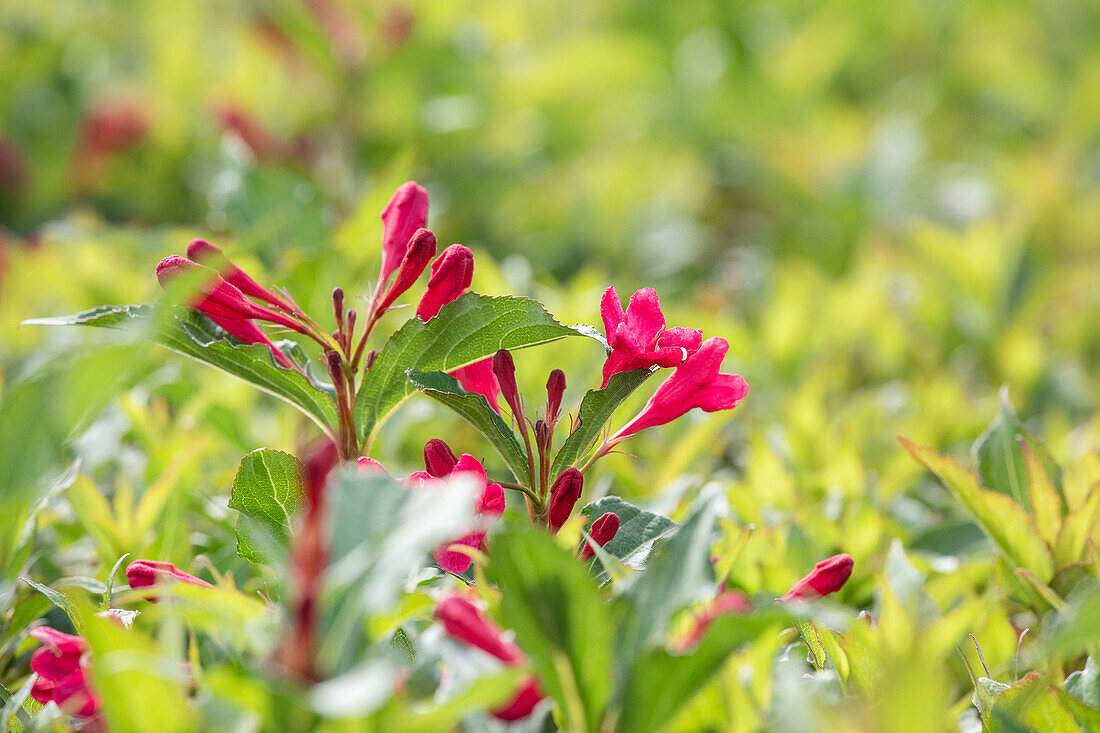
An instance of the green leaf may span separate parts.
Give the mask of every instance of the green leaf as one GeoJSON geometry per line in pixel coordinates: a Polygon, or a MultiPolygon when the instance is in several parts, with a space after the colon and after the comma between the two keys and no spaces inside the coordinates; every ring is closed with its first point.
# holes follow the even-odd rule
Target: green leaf
{"type": "Polygon", "coordinates": [[[940,454],[930,448],[917,445],[902,436],[901,443],[915,459],[931,471],[974,517],[978,523],[1014,566],[1029,569],[1046,583],[1052,578],[1054,567],[1054,560],[1032,519],[1020,505],[1004,494],[981,488],[975,475],[956,459],[940,454]]]}
{"type": "Polygon", "coordinates": [[[1026,462],[1019,442],[1017,427],[1019,421],[1007,397],[1007,390],[1002,390],[999,412],[972,446],[972,454],[978,465],[982,483],[987,488],[1009,496],[1020,506],[1029,512],[1031,508],[1026,462]]]}
{"type": "Polygon", "coordinates": [[[1091,655],[1089,656],[1083,669],[1072,673],[1065,679],[1065,688],[1068,693],[1084,704],[1095,710],[1100,710],[1100,667],[1091,655]]]}
{"type": "Polygon", "coordinates": [[[725,660],[740,647],[789,621],[789,617],[779,609],[767,609],[748,617],[728,613],[716,619],[699,645],[691,654],[675,655],[663,649],[656,649],[640,657],[627,674],[623,689],[621,718],[617,730],[621,733],[646,733],[659,730],[694,696],[721,667],[725,660]]]}
{"type": "Polygon", "coordinates": [[[368,644],[366,619],[391,611],[408,579],[431,563],[430,551],[465,535],[476,522],[474,511],[478,486],[468,478],[456,477],[435,488],[412,489],[386,475],[360,474],[353,465],[332,476],[327,490],[329,515],[332,522],[330,557],[322,599],[324,614],[318,652],[319,667],[330,675],[348,671],[361,661],[368,644]]]}
{"type": "Polygon", "coordinates": [[[1082,561],[1086,546],[1100,511],[1100,482],[1097,482],[1090,490],[1084,501],[1066,515],[1054,546],[1055,558],[1064,565],[1082,561]]]}
{"type": "Polygon", "coordinates": [[[613,374],[606,388],[588,391],[583,398],[578,415],[579,424],[564,442],[554,458],[550,475],[556,476],[565,469],[576,465],[594,445],[604,427],[618,409],[656,370],[638,369],[613,374]]]}
{"type": "Polygon", "coordinates": [[[65,612],[73,622],[79,630],[80,620],[76,615],[76,611],[71,600],[65,595],[46,585],[38,583],[25,577],[19,578],[25,583],[41,593],[54,605],[65,612]]]}
{"type": "Polygon", "coordinates": [[[637,575],[619,600],[628,607],[619,626],[618,647],[619,660],[627,664],[636,655],[665,642],[672,615],[689,605],[714,596],[717,586],[710,555],[716,535],[716,521],[722,504],[716,490],[700,495],[695,511],[679,528],[666,543],[657,548],[651,557],[647,571],[637,575]]]}
{"type": "Polygon", "coordinates": [[[354,414],[363,446],[369,447],[382,424],[415,390],[405,374],[410,369],[420,372],[444,371],[449,372],[491,356],[501,349],[518,349],[551,342],[568,336],[593,335],[593,330],[586,326],[565,326],[554,319],[537,301],[515,296],[492,297],[470,292],[447,305],[427,323],[414,317],[395,333],[381,350],[360,386],[354,414]]]}
{"type": "MultiPolygon", "coordinates": [[[[331,435],[338,421],[330,385],[312,381],[303,374],[277,366],[270,350],[262,344],[244,344],[221,329],[208,318],[190,308],[179,306],[165,306],[163,312],[167,314],[162,323],[157,322],[161,314],[152,306],[131,305],[127,306],[102,306],[70,316],[28,320],[25,324],[48,325],[82,325],[143,332],[146,337],[174,351],[244,380],[297,407],[331,435]]],[[[281,350],[301,360],[301,351],[289,342],[277,342],[281,350]]]]}
{"type": "Polygon", "coordinates": [[[235,477],[228,507],[240,511],[236,529],[239,555],[255,563],[273,563],[283,557],[289,544],[292,519],[303,501],[302,466],[293,455],[268,449],[257,449],[243,458],[235,477]]]}
{"type": "MultiPolygon", "coordinates": [[[[596,519],[608,512],[614,513],[619,517],[620,525],[615,535],[602,549],[634,569],[644,569],[649,554],[655,542],[674,531],[678,527],[677,523],[667,517],[642,509],[627,502],[616,496],[606,496],[589,503],[580,512],[586,516],[596,519]]],[[[597,571],[601,569],[597,564],[597,571]]]]}
{"type": "Polygon", "coordinates": [[[432,372],[426,373],[408,370],[407,375],[411,383],[425,395],[445,405],[464,418],[480,432],[498,452],[518,481],[524,482],[528,474],[528,463],[525,451],[514,433],[498,412],[492,409],[485,396],[464,390],[455,378],[444,372],[432,372]]]}
{"type": "Polygon", "coordinates": [[[503,624],[516,632],[518,645],[528,654],[533,668],[551,696],[559,703],[566,730],[595,732],[611,696],[612,642],[614,626],[602,595],[583,566],[573,554],[562,549],[546,533],[532,531],[522,534],[507,534],[495,538],[488,576],[503,590],[501,613],[503,624]]]}
{"type": "Polygon", "coordinates": [[[29,730],[32,725],[32,720],[23,706],[30,694],[32,688],[37,679],[37,674],[32,673],[20,688],[13,693],[7,690],[4,686],[0,684],[0,693],[4,698],[4,703],[0,711],[0,731],[10,731],[10,721],[15,716],[23,730],[29,730]]]}
{"type": "Polygon", "coordinates": [[[1062,526],[1065,513],[1065,506],[1061,496],[1031,449],[1022,444],[1029,482],[1029,496],[1036,524],[1045,542],[1052,547],[1056,546],[1058,534],[1062,526]]]}

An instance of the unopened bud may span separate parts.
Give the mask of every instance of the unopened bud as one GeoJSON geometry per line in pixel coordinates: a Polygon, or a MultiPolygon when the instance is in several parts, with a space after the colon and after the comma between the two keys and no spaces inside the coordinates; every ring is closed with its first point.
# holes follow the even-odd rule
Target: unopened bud
{"type": "Polygon", "coordinates": [[[555,369],[550,374],[546,385],[547,391],[547,413],[546,420],[552,425],[556,423],[559,417],[560,408],[566,386],[566,381],[564,372],[559,369],[555,369]]]}
{"type": "Polygon", "coordinates": [[[409,289],[418,279],[437,252],[437,241],[435,235],[429,230],[422,228],[416,230],[408,241],[394,280],[381,297],[376,307],[382,312],[391,305],[398,297],[409,289]]]}
{"type": "Polygon", "coordinates": [[[374,363],[378,356],[378,351],[372,348],[368,353],[366,357],[365,364],[365,369],[367,370],[371,369],[374,363]]]}
{"type": "Polygon", "coordinates": [[[501,393],[510,407],[516,420],[523,420],[523,410],[515,375],[515,367],[513,359],[509,351],[501,349],[494,355],[492,363],[492,370],[499,384],[501,393]]]}
{"type": "Polygon", "coordinates": [[[583,490],[583,476],[580,471],[574,468],[568,468],[559,475],[552,485],[548,514],[548,523],[551,531],[556,533],[568,519],[583,490]]]}
{"type": "Polygon", "coordinates": [[[535,428],[536,445],[540,454],[545,454],[549,451],[552,433],[549,427],[545,421],[540,419],[536,421],[535,428]]]}
{"type": "MultiPolygon", "coordinates": [[[[620,525],[620,520],[617,514],[611,512],[607,512],[597,519],[592,525],[589,534],[591,541],[595,542],[598,546],[603,547],[615,537],[620,525]]],[[[596,554],[587,541],[579,554],[583,561],[591,558],[596,554]]]]}
{"type": "Polygon", "coordinates": [[[433,438],[424,445],[424,459],[427,472],[433,477],[440,478],[450,475],[458,461],[458,458],[446,442],[437,438],[433,438]]]}
{"type": "Polygon", "coordinates": [[[461,296],[471,284],[473,272],[473,252],[463,245],[452,244],[432,263],[430,277],[424,293],[417,307],[417,317],[426,322],[437,315],[441,308],[461,296]]]}
{"type": "Polygon", "coordinates": [[[805,600],[813,600],[834,593],[842,588],[851,575],[854,563],[853,558],[844,552],[817,563],[812,571],[796,583],[780,600],[789,601],[798,599],[805,600]]]}
{"type": "Polygon", "coordinates": [[[344,299],[345,295],[343,289],[340,287],[335,287],[332,292],[332,299],[335,315],[338,321],[342,319],[344,308],[344,299]]]}

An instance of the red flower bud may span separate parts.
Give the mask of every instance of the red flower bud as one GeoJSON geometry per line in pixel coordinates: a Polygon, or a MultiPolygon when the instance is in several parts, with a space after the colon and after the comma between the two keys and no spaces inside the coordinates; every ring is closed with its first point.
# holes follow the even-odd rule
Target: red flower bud
{"type": "Polygon", "coordinates": [[[381,214],[383,225],[383,255],[379,283],[380,287],[384,285],[391,275],[399,266],[407,250],[407,245],[414,232],[426,225],[429,202],[426,190],[410,180],[398,188],[393,195],[381,214]]]}
{"type": "Polygon", "coordinates": [[[523,420],[523,408],[515,376],[515,368],[513,359],[509,351],[502,349],[497,351],[492,360],[492,370],[499,385],[501,393],[510,407],[517,421],[523,420]]]}
{"type": "Polygon", "coordinates": [[[563,371],[559,369],[555,369],[550,374],[546,385],[548,398],[547,401],[547,415],[546,419],[549,424],[554,425],[558,421],[560,408],[566,386],[566,379],[563,371]]]}
{"type": "Polygon", "coordinates": [[[436,619],[441,622],[449,635],[489,654],[508,665],[522,664],[525,658],[521,650],[513,643],[505,641],[502,637],[502,630],[470,601],[459,595],[450,595],[439,603],[435,612],[436,619]]]}
{"type": "MultiPolygon", "coordinates": [[[[172,582],[181,582],[208,588],[215,587],[203,580],[176,568],[173,563],[167,562],[141,559],[130,563],[126,570],[127,580],[131,588],[138,588],[151,587],[159,583],[172,582]]],[[[149,601],[156,602],[156,597],[150,597],[149,601]]]]}
{"type": "Polygon", "coordinates": [[[437,438],[433,438],[426,443],[423,450],[426,470],[433,477],[441,478],[450,475],[459,459],[446,442],[437,438]]]}
{"type": "Polygon", "coordinates": [[[583,490],[583,476],[580,471],[574,468],[569,468],[561,472],[552,485],[548,514],[548,523],[551,530],[556,533],[568,519],[583,490]]]}
{"type": "Polygon", "coordinates": [[[194,239],[187,246],[187,257],[195,262],[206,265],[217,271],[219,275],[246,295],[271,304],[287,312],[293,312],[293,307],[283,298],[273,293],[259,284],[243,270],[228,259],[221,248],[201,239],[194,239]]]}
{"type": "MultiPolygon", "coordinates": [[[[589,532],[590,537],[598,546],[603,547],[615,537],[620,525],[620,519],[615,513],[609,512],[604,514],[593,523],[589,532]]],[[[595,556],[595,552],[586,540],[579,557],[585,561],[595,556]]]]}
{"type": "Polygon", "coordinates": [[[398,297],[409,289],[418,279],[436,253],[437,249],[437,241],[435,235],[429,230],[423,228],[416,230],[408,242],[393,282],[384,293],[377,306],[378,310],[382,311],[389,307],[398,297]]]}
{"type": "Polygon", "coordinates": [[[436,316],[441,308],[462,295],[472,282],[473,266],[473,253],[464,245],[454,244],[445,249],[441,255],[432,263],[430,279],[417,309],[417,316],[425,322],[436,316]]]}
{"type": "Polygon", "coordinates": [[[43,644],[31,657],[30,668],[38,677],[31,689],[31,696],[40,703],[54,702],[64,711],[77,717],[87,719],[83,729],[94,731],[103,730],[102,718],[97,712],[101,701],[91,684],[87,643],[82,637],[71,635],[46,627],[35,627],[28,634],[43,644]]]}
{"type": "Polygon", "coordinates": [[[296,321],[263,306],[253,303],[246,298],[240,289],[225,280],[211,270],[178,255],[173,255],[163,259],[157,266],[156,271],[159,282],[164,288],[170,279],[182,273],[200,268],[211,274],[211,278],[201,286],[202,293],[193,299],[191,306],[209,316],[227,319],[255,319],[266,320],[305,333],[304,327],[296,321]]]}
{"type": "Polygon", "coordinates": [[[800,599],[810,601],[834,593],[841,589],[851,575],[854,563],[853,558],[844,552],[817,563],[812,571],[796,583],[781,599],[785,601],[800,599]]]}

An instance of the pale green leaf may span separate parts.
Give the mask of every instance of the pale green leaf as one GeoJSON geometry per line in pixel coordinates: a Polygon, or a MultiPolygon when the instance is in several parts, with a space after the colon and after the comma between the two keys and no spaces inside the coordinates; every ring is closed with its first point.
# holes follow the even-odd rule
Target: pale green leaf
{"type": "Polygon", "coordinates": [[[235,477],[228,507],[240,511],[236,529],[239,555],[253,562],[268,563],[279,561],[289,544],[292,519],[303,501],[303,487],[300,462],[293,455],[268,449],[259,449],[244,456],[235,477]]]}

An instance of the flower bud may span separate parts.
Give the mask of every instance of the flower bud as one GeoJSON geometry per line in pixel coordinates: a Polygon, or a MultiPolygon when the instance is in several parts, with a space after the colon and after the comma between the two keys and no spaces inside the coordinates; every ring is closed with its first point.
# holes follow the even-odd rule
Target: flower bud
{"type": "Polygon", "coordinates": [[[343,289],[340,287],[335,287],[332,292],[333,309],[337,323],[342,323],[344,312],[344,299],[345,295],[343,289]]]}
{"type": "Polygon", "coordinates": [[[540,419],[535,422],[534,429],[537,449],[541,455],[545,455],[549,452],[552,435],[550,428],[544,420],[540,419]]]}
{"type": "Polygon", "coordinates": [[[841,589],[850,577],[854,564],[853,558],[844,552],[817,563],[812,571],[796,583],[780,600],[787,601],[799,599],[810,601],[834,593],[841,589]]]}
{"type": "MultiPolygon", "coordinates": [[[[598,546],[603,547],[615,537],[620,525],[620,520],[617,514],[611,512],[607,512],[597,519],[592,525],[589,534],[591,541],[595,542],[598,546]]],[[[580,553],[580,559],[585,560],[594,557],[595,553],[587,540],[580,553]]]]}
{"type": "MultiPolygon", "coordinates": [[[[212,584],[178,569],[172,563],[168,562],[141,559],[130,563],[125,572],[130,588],[139,588],[150,587],[166,581],[171,581],[187,583],[203,587],[212,588],[212,584]]],[[[149,600],[156,601],[155,597],[149,600]]]]}
{"type": "Polygon", "coordinates": [[[547,391],[547,408],[546,419],[549,424],[553,425],[557,423],[559,416],[560,408],[566,386],[566,379],[563,371],[559,369],[555,369],[550,374],[546,385],[547,391]]]}
{"type": "Polygon", "coordinates": [[[574,468],[568,468],[559,475],[552,485],[548,514],[548,523],[552,532],[557,532],[569,517],[583,490],[583,476],[580,471],[574,468]]]}
{"type": "Polygon", "coordinates": [[[427,220],[429,203],[427,191],[416,183],[409,181],[398,188],[393,195],[381,214],[383,225],[383,255],[379,283],[380,287],[384,285],[391,275],[398,267],[406,250],[406,246],[415,231],[425,226],[427,220]]]}
{"type": "Polygon", "coordinates": [[[221,248],[202,239],[194,239],[187,246],[187,257],[195,262],[206,265],[217,271],[219,275],[246,295],[268,303],[288,312],[293,312],[293,307],[283,298],[273,293],[259,284],[242,269],[229,260],[221,248]]]}
{"type": "Polygon", "coordinates": [[[458,461],[458,457],[444,440],[433,438],[424,445],[424,459],[427,472],[434,477],[440,478],[450,475],[458,461]]]}
{"type": "Polygon", "coordinates": [[[502,638],[502,630],[492,621],[483,615],[473,603],[460,595],[451,595],[439,603],[435,612],[435,617],[443,626],[448,635],[484,651],[507,665],[517,665],[523,663],[525,657],[518,647],[502,638]]]}
{"type": "Polygon", "coordinates": [[[408,242],[393,282],[387,289],[377,305],[379,312],[383,311],[414,284],[426,268],[437,251],[437,241],[435,235],[428,229],[420,228],[414,232],[408,242]]]}
{"type": "Polygon", "coordinates": [[[517,422],[523,420],[523,409],[515,376],[515,368],[513,359],[509,351],[502,349],[497,351],[492,360],[492,369],[498,383],[501,392],[512,411],[517,422]]]}
{"type": "Polygon", "coordinates": [[[432,263],[430,279],[417,309],[417,316],[425,322],[436,316],[441,308],[461,296],[472,282],[473,266],[473,252],[463,245],[455,244],[449,247],[432,263]]]}

